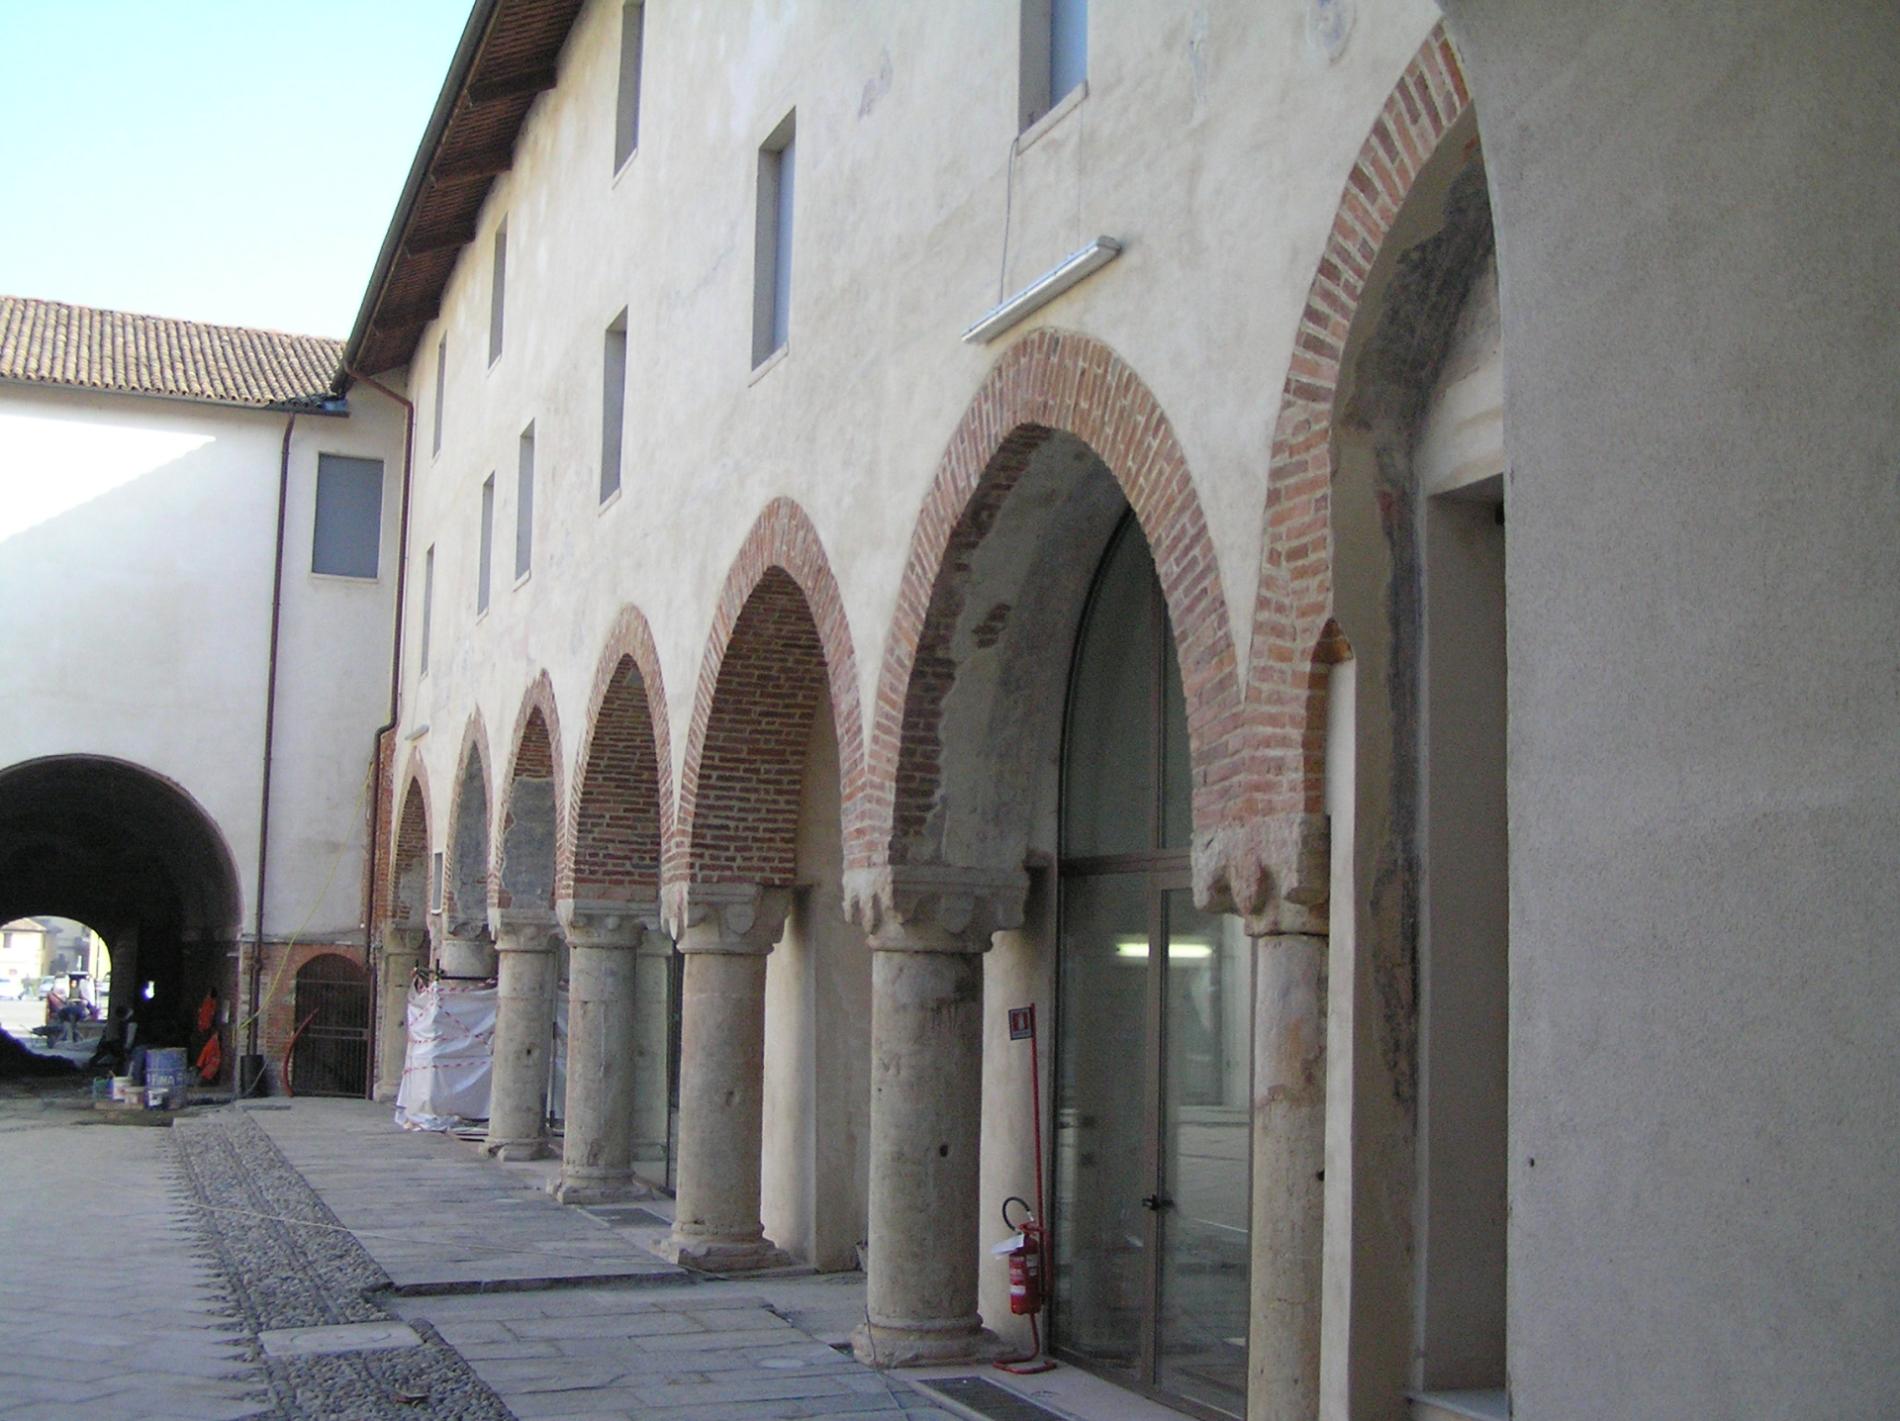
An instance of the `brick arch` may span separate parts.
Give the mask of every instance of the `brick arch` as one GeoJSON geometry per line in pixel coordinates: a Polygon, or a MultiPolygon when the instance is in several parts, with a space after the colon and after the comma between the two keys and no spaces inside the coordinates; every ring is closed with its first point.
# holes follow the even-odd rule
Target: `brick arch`
{"type": "Polygon", "coordinates": [[[589,699],[589,715],[578,752],[575,788],[569,798],[565,851],[557,868],[557,897],[585,900],[651,901],[658,898],[660,865],[674,833],[672,767],[666,700],[659,659],[649,624],[636,607],[621,609],[606,642],[589,699]]]}
{"type": "Polygon", "coordinates": [[[428,892],[429,860],[432,842],[430,828],[434,822],[426,764],[413,746],[404,770],[390,858],[387,899],[389,916],[398,922],[421,925],[429,911],[428,892]]]}
{"type": "Polygon", "coordinates": [[[448,924],[486,919],[490,855],[490,826],[494,801],[488,742],[482,714],[477,707],[466,724],[462,744],[457,755],[446,844],[447,865],[444,888],[444,918],[448,924]],[[462,872],[466,846],[462,836],[479,827],[481,841],[472,851],[479,857],[480,874],[462,872]],[[474,821],[466,797],[472,780],[481,793],[481,805],[474,821]],[[480,905],[461,901],[477,883],[484,898],[480,905]]]}
{"type": "Polygon", "coordinates": [[[1327,668],[1342,658],[1343,638],[1333,620],[1332,489],[1336,468],[1334,430],[1343,356],[1379,253],[1422,169],[1459,118],[1471,107],[1470,93],[1456,52],[1440,21],[1409,62],[1375,120],[1348,175],[1302,314],[1273,432],[1264,525],[1262,562],[1247,687],[1249,719],[1257,730],[1250,800],[1261,819],[1323,815],[1327,668]]]}
{"type": "Polygon", "coordinates": [[[748,881],[790,884],[795,866],[795,835],[810,716],[820,688],[828,686],[839,750],[840,796],[848,860],[864,784],[863,745],[855,654],[837,584],[816,531],[800,505],[782,496],[763,509],[729,569],[702,660],[680,782],[676,831],[667,846],[664,878],[670,894],[693,882],[748,881]]]}
{"type": "Polygon", "coordinates": [[[969,586],[971,559],[1036,450],[1059,431],[1083,440],[1114,475],[1151,549],[1173,626],[1188,708],[1197,842],[1234,811],[1230,799],[1244,757],[1236,650],[1212,541],[1182,450],[1164,411],[1146,385],[1110,347],[1082,334],[1045,327],[1006,350],[972,399],[949,441],[915,526],[882,663],[868,758],[863,833],[856,867],[905,862],[921,837],[942,789],[941,739],[946,701],[957,672],[950,645],[969,586]]]}
{"type": "Polygon", "coordinates": [[[550,675],[543,669],[524,693],[515,721],[499,819],[499,849],[491,858],[491,900],[499,907],[553,907],[556,867],[562,855],[562,760],[559,717],[550,675]]]}

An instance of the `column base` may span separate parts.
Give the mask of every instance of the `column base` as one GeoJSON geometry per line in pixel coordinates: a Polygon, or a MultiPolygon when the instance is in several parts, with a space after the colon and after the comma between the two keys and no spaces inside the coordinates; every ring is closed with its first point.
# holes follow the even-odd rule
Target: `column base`
{"type": "Polygon", "coordinates": [[[795,1261],[767,1238],[741,1240],[679,1235],[674,1232],[657,1245],[657,1252],[667,1260],[697,1271],[718,1274],[762,1271],[793,1266],[795,1261]]]}
{"type": "Polygon", "coordinates": [[[398,1093],[398,1088],[394,1086],[379,1086],[374,1090],[373,1099],[374,1103],[393,1105],[396,1101],[398,1093]]]}
{"type": "Polygon", "coordinates": [[[570,1205],[600,1205],[649,1199],[654,1197],[652,1190],[628,1172],[601,1176],[562,1176],[550,1185],[549,1191],[558,1202],[570,1205]]]}
{"type": "Polygon", "coordinates": [[[525,1162],[548,1158],[552,1153],[549,1141],[544,1137],[512,1140],[488,1140],[484,1142],[483,1149],[485,1153],[502,1162],[525,1162]]]}
{"type": "Polygon", "coordinates": [[[997,1335],[981,1325],[979,1317],[951,1322],[895,1325],[868,1322],[857,1327],[851,1335],[852,1352],[858,1361],[881,1369],[982,1362],[1002,1356],[1005,1350],[997,1335]]]}

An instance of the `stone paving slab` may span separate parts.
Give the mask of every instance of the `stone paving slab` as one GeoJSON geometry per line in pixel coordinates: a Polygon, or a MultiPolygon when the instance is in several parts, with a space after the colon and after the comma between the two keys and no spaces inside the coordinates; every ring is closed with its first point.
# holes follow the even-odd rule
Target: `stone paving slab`
{"type": "Polygon", "coordinates": [[[599,1219],[560,1204],[542,1190],[526,1188],[469,1144],[435,1132],[404,1131],[394,1124],[389,1106],[349,1100],[297,1099],[290,1110],[256,1111],[251,1116],[389,1277],[397,1295],[537,1289],[586,1281],[636,1285],[681,1280],[686,1271],[659,1258],[599,1219]]]}

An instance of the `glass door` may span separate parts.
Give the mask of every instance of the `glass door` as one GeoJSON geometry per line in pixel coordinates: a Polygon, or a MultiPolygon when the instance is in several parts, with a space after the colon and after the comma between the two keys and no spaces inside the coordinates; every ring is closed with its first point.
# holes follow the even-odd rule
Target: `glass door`
{"type": "Polygon", "coordinates": [[[1162,598],[1146,546],[1130,518],[1109,545],[1085,614],[1072,673],[1065,742],[1055,1088],[1052,1341],[1059,1355],[1206,1415],[1244,1413],[1248,1303],[1251,1022],[1251,953],[1236,921],[1196,910],[1189,889],[1189,775],[1184,703],[1162,598]]]}

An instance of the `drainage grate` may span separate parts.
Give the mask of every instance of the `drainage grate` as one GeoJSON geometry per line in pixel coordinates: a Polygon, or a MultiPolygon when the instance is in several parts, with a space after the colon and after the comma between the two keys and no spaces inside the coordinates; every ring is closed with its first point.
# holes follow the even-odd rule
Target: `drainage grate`
{"type": "Polygon", "coordinates": [[[1065,1421],[1061,1414],[1043,1407],[1009,1388],[980,1376],[960,1376],[932,1380],[915,1379],[911,1385],[933,1391],[966,1409],[992,1421],[1065,1421]]]}
{"type": "Polygon", "coordinates": [[[671,1228],[671,1221],[659,1214],[643,1207],[621,1205],[589,1207],[586,1211],[606,1223],[616,1227],[646,1227],[671,1228]]]}

